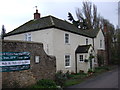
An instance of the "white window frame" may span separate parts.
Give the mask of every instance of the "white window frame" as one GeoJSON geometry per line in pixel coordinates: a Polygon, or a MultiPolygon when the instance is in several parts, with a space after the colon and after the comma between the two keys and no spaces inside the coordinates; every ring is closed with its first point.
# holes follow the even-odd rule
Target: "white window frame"
{"type": "Polygon", "coordinates": [[[87,37],[86,40],[86,45],[88,45],[88,41],[89,42],[87,37]]]}
{"type": "Polygon", "coordinates": [[[30,33],[26,33],[25,36],[25,41],[32,41],[32,37],[30,33]]]}
{"type": "Polygon", "coordinates": [[[102,40],[100,40],[100,48],[102,48],[102,40]]]}
{"type": "Polygon", "coordinates": [[[82,62],[84,61],[84,55],[80,55],[79,55],[79,61],[82,62]],[[82,60],[81,61],[81,56],[82,56],[82,60]]]}
{"type": "Polygon", "coordinates": [[[35,62],[36,64],[40,63],[40,57],[39,56],[35,56],[35,62]]]}
{"type": "Polygon", "coordinates": [[[70,34],[66,33],[64,35],[64,43],[66,44],[70,44],[70,34]],[[68,35],[68,41],[66,43],[66,35],[68,35]]]}
{"type": "Polygon", "coordinates": [[[68,54],[64,55],[64,57],[65,67],[71,67],[71,55],[69,54],[68,54]],[[67,56],[69,56],[69,62],[68,61],[67,63],[69,63],[69,65],[70,66],[66,66],[66,55],[67,56]]]}

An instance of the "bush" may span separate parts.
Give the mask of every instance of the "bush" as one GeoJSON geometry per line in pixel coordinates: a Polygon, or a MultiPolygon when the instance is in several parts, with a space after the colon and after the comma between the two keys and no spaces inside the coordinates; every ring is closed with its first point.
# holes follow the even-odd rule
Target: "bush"
{"type": "Polygon", "coordinates": [[[88,73],[94,73],[94,70],[90,69],[89,68],[88,73]]]}
{"type": "Polygon", "coordinates": [[[32,88],[57,88],[57,87],[54,81],[47,79],[41,79],[43,80],[39,80],[36,84],[37,85],[32,86],[32,88]]]}
{"type": "Polygon", "coordinates": [[[97,56],[98,62],[99,67],[100,66],[104,65],[104,60],[103,56],[98,54],[97,56]]]}
{"type": "Polygon", "coordinates": [[[79,73],[84,73],[84,71],[83,70],[79,70],[79,73]]]}
{"type": "Polygon", "coordinates": [[[55,80],[56,84],[61,86],[62,88],[64,84],[67,79],[66,73],[65,75],[62,71],[58,71],[55,76],[55,80]]]}
{"type": "Polygon", "coordinates": [[[71,75],[69,71],[68,70],[65,74],[67,79],[70,79],[71,77],[71,75]]]}

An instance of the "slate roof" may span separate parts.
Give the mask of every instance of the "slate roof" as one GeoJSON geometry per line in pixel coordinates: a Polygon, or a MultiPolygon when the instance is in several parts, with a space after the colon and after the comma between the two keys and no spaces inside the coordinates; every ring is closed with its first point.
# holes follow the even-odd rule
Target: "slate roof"
{"type": "Polygon", "coordinates": [[[81,35],[88,37],[94,38],[97,34],[95,34],[99,31],[97,30],[95,30],[91,31],[93,30],[80,30],[80,29],[76,27],[72,24],[64,20],[59,19],[52,16],[45,16],[47,17],[43,17],[39,19],[34,20],[36,19],[34,19],[29,21],[17,28],[10,32],[5,35],[5,37],[8,36],[19,34],[27,32],[30,32],[40,30],[44,30],[48,28],[56,28],[66,31],[81,35]],[[94,31],[95,31],[95,33],[93,32],[94,31]]]}
{"type": "Polygon", "coordinates": [[[88,51],[91,45],[81,45],[83,46],[78,46],[76,50],[76,53],[88,53],[88,51]]]}

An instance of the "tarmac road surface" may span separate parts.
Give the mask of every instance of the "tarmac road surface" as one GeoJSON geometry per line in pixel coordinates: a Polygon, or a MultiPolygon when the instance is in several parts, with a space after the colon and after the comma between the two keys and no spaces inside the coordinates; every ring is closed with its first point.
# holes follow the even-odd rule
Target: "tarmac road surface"
{"type": "Polygon", "coordinates": [[[118,88],[118,70],[119,70],[117,67],[116,69],[109,71],[97,76],[92,78],[85,81],[80,84],[74,85],[66,88],[118,88]]]}

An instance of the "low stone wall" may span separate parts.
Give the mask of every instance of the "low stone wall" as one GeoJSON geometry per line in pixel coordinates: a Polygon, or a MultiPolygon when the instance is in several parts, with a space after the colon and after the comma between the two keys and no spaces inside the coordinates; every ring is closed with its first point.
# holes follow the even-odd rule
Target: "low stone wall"
{"type": "Polygon", "coordinates": [[[44,53],[43,44],[41,43],[30,42],[18,41],[9,41],[6,40],[2,41],[2,52],[30,52],[30,69],[21,71],[4,72],[2,72],[2,84],[3,88],[12,87],[12,88],[15,87],[19,88],[24,87],[26,87],[36,83],[36,81],[40,80],[41,79],[54,79],[55,74],[56,70],[56,60],[54,56],[50,56],[46,55],[45,51],[44,53]],[[39,56],[40,58],[40,63],[35,64],[35,56],[39,56]]]}

